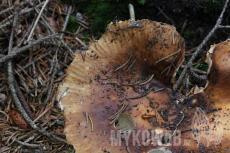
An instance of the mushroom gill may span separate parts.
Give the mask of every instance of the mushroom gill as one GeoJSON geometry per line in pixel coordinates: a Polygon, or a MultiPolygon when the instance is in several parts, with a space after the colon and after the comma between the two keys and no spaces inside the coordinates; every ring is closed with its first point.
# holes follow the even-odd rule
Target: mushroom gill
{"type": "Polygon", "coordinates": [[[66,71],[66,77],[60,86],[57,99],[61,99],[61,105],[64,110],[64,114],[66,121],[65,130],[67,141],[74,146],[77,153],[103,152],[124,153],[128,151],[133,152],[147,152],[156,147],[151,143],[154,143],[141,138],[144,130],[150,139],[151,136],[148,132],[154,130],[159,132],[163,127],[166,128],[170,125],[174,126],[181,118],[181,114],[175,100],[177,96],[171,87],[171,80],[177,68],[183,60],[184,56],[184,41],[173,26],[149,20],[140,20],[136,21],[125,21],[109,24],[106,31],[98,41],[92,42],[83,61],[81,54],[76,54],[74,59],[66,71]],[[126,139],[132,134],[137,138],[126,139]],[[118,139],[119,135],[122,140],[118,139]]]}

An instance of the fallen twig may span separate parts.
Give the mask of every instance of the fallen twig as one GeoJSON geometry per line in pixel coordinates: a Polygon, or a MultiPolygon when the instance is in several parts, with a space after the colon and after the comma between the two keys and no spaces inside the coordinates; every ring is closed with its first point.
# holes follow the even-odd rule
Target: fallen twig
{"type": "Polygon", "coordinates": [[[85,48],[83,49],[88,49],[88,46],[77,37],[75,35],[75,39],[85,48]]]}
{"type": "MultiPolygon", "coordinates": [[[[20,17],[24,14],[31,12],[35,9],[43,5],[44,3],[43,1],[42,3],[38,5],[33,8],[27,9],[19,12],[18,14],[20,17]]],[[[12,22],[12,20],[7,21],[9,22],[5,22],[5,23],[0,25],[0,29],[1,29],[11,24],[12,22]]],[[[12,15],[11,19],[13,17],[12,15]]],[[[9,16],[9,18],[10,18],[10,17],[9,16]]]]}
{"type": "MultiPolygon", "coordinates": [[[[35,137],[39,136],[38,135],[38,133],[33,134],[31,137],[30,137],[25,140],[24,142],[27,143],[32,140],[36,138],[35,137]]],[[[21,145],[17,147],[14,151],[14,153],[16,153],[18,150],[19,149],[24,145],[21,145]]]]}
{"type": "Polygon", "coordinates": [[[190,68],[191,64],[192,66],[192,63],[200,52],[203,47],[213,34],[216,30],[217,29],[222,26],[220,25],[222,21],[223,15],[227,7],[227,5],[229,1],[230,0],[226,0],[225,4],[221,13],[214,27],[213,28],[202,42],[197,48],[195,52],[194,52],[192,56],[188,62],[185,66],[175,85],[174,88],[175,89],[177,89],[179,85],[180,85],[182,81],[185,76],[186,72],[187,74],[187,69],[190,68]]]}
{"type": "Polygon", "coordinates": [[[18,98],[19,98],[22,105],[27,113],[32,120],[33,118],[33,114],[27,102],[26,102],[25,98],[22,93],[20,88],[16,80],[15,79],[14,83],[18,98]]]}
{"type": "Polygon", "coordinates": [[[218,28],[230,28],[230,26],[227,26],[219,25],[218,28]]]}
{"type": "Polygon", "coordinates": [[[12,69],[12,64],[10,61],[8,64],[8,84],[12,95],[15,103],[18,108],[20,112],[23,116],[24,118],[29,124],[32,128],[38,131],[42,134],[48,137],[53,138],[56,140],[61,141],[59,142],[67,143],[67,141],[60,138],[51,133],[48,132],[41,128],[41,129],[35,124],[33,122],[27,114],[21,104],[16,94],[16,91],[13,84],[14,80],[12,69]]]}
{"type": "MultiPolygon", "coordinates": [[[[64,46],[65,47],[67,48],[70,53],[71,56],[73,57],[74,52],[72,50],[64,41],[62,37],[59,37],[59,38],[61,42],[64,46]]],[[[54,29],[49,25],[43,16],[41,16],[41,18],[47,28],[54,34],[56,33],[54,29]]],[[[64,30],[62,31],[66,30],[63,28],[66,28],[64,25],[62,29],[64,30]]],[[[58,43],[58,49],[60,47],[60,43],[58,43]]],[[[35,10],[38,12],[38,11],[36,8],[35,10]]],[[[70,9],[71,8],[72,10],[72,7],[68,8],[70,9]]],[[[68,18],[67,17],[69,18],[67,15],[66,19],[68,18]]],[[[66,20],[65,21],[66,24],[66,20]]]]}
{"type": "MultiPolygon", "coordinates": [[[[55,59],[54,69],[52,74],[50,83],[49,88],[47,95],[47,97],[45,103],[48,103],[49,99],[50,100],[52,89],[53,91],[53,85],[55,76],[57,72],[57,65],[58,65],[56,60],[55,59]]],[[[55,55],[56,57],[57,55],[57,51],[55,55]]],[[[53,58],[56,59],[58,58],[53,58]]]]}
{"type": "Polygon", "coordinates": [[[47,36],[38,40],[27,45],[14,51],[15,52],[12,52],[9,54],[5,56],[0,59],[0,63],[2,63],[14,57],[19,54],[24,52],[25,51],[26,51],[33,46],[37,45],[38,44],[42,43],[49,39],[59,38],[57,37],[59,37],[57,33],[55,33],[55,34],[47,36]]]}
{"type": "Polygon", "coordinates": [[[185,20],[181,29],[180,34],[181,35],[182,35],[187,24],[187,20],[185,20]]]}
{"type": "Polygon", "coordinates": [[[41,147],[45,145],[41,144],[28,144],[30,143],[20,141],[16,139],[15,141],[20,144],[24,146],[32,147],[36,148],[34,147],[41,147]]]}
{"type": "Polygon", "coordinates": [[[69,6],[67,14],[65,20],[64,24],[62,28],[62,31],[65,31],[66,28],[69,20],[70,15],[72,11],[72,6],[69,6]]]}
{"type": "MultiPolygon", "coordinates": [[[[6,9],[1,11],[0,14],[1,15],[10,11],[14,10],[15,8],[16,7],[18,6],[11,6],[13,7],[10,7],[6,9]]],[[[24,2],[19,3],[19,6],[22,6],[28,3],[28,1],[24,2]]]]}
{"type": "Polygon", "coordinates": [[[166,19],[171,21],[172,25],[174,25],[174,21],[167,16],[163,11],[163,10],[158,7],[157,7],[160,12],[159,13],[163,14],[163,15],[166,19]]]}
{"type": "MultiPolygon", "coordinates": [[[[8,66],[7,70],[8,74],[8,82],[9,88],[13,97],[15,104],[24,118],[30,126],[34,129],[38,131],[42,134],[48,137],[53,138],[61,142],[66,143],[67,143],[67,141],[60,138],[51,133],[47,132],[45,129],[41,128],[41,129],[35,124],[33,122],[26,112],[17,96],[17,92],[14,86],[14,80],[12,64],[11,60],[8,61],[8,66]]],[[[11,53],[12,49],[13,42],[14,30],[13,30],[16,25],[18,17],[18,9],[15,9],[14,15],[13,26],[10,37],[9,45],[8,50],[8,56],[14,53],[16,52],[11,53]]],[[[50,38],[53,38],[53,34],[52,37],[50,38]]],[[[19,52],[18,50],[17,54],[19,52]]],[[[36,42],[38,42],[37,40],[36,42]]],[[[40,40],[41,42],[41,39],[40,40]]]]}
{"type": "Polygon", "coordinates": [[[50,0],[46,0],[41,10],[40,11],[38,16],[31,31],[30,32],[29,37],[28,35],[27,41],[29,41],[35,29],[35,27],[36,27],[39,20],[42,14],[42,13],[49,1],[50,0]]]}
{"type": "MultiPolygon", "coordinates": [[[[56,49],[56,50],[53,61],[54,61],[53,70],[52,77],[51,75],[50,87],[48,91],[47,96],[45,103],[47,103],[49,101],[51,94],[52,88],[53,90],[53,85],[56,73],[57,73],[58,68],[57,65],[58,67],[57,53],[59,49],[61,43],[59,41],[58,46],[56,49]]],[[[63,26],[62,31],[65,31],[65,29],[67,25],[71,10],[72,10],[72,9],[71,5],[68,10],[68,15],[66,16],[65,23],[63,26]]],[[[65,44],[62,38],[62,34],[63,35],[62,33],[60,39],[63,44],[65,44]]],[[[71,52],[72,54],[72,51],[71,52]]]]}
{"type": "MultiPolygon", "coordinates": [[[[48,50],[46,53],[35,59],[29,63],[22,67],[24,69],[30,66],[34,63],[43,58],[44,57],[45,57],[51,53],[51,50],[48,50]]],[[[22,71],[23,71],[19,66],[20,69],[15,70],[19,73],[22,71]]]]}
{"type": "Polygon", "coordinates": [[[23,37],[20,42],[19,42],[14,50],[15,50],[19,47],[21,46],[25,39],[28,35],[32,28],[35,20],[33,20],[31,24],[31,25],[28,30],[23,37]]]}
{"type": "MultiPolygon", "coordinates": [[[[207,75],[207,72],[197,69],[196,69],[192,67],[190,67],[191,70],[198,73],[202,74],[207,75]]],[[[186,65],[181,65],[181,68],[184,68],[185,66],[186,65]]]]}

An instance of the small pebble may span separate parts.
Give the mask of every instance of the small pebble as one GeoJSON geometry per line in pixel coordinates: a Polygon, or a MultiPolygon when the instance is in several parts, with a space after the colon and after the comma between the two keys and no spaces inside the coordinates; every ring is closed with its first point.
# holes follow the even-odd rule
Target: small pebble
{"type": "Polygon", "coordinates": [[[83,18],[82,14],[78,12],[76,15],[77,20],[81,20],[79,21],[83,20],[83,18]]]}
{"type": "Polygon", "coordinates": [[[63,71],[59,71],[58,74],[59,77],[64,75],[64,72],[63,71]]]}

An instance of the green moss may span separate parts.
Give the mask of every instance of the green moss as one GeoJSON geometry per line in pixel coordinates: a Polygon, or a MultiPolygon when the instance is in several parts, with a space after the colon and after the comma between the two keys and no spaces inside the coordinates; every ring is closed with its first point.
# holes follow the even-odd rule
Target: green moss
{"type": "Polygon", "coordinates": [[[90,26],[90,29],[95,33],[98,35],[102,35],[100,34],[103,33],[107,25],[115,19],[117,15],[118,18],[122,16],[122,17],[126,15],[127,19],[129,15],[128,13],[128,9],[127,5],[129,5],[122,2],[117,2],[113,0],[93,0],[89,3],[80,3],[79,6],[79,12],[81,12],[88,17],[93,20],[93,22],[90,26]]]}
{"type": "Polygon", "coordinates": [[[207,63],[202,63],[204,64],[197,64],[193,67],[196,69],[203,70],[201,71],[206,71],[206,73],[209,67],[207,63]]]}
{"type": "Polygon", "coordinates": [[[204,0],[205,6],[205,12],[210,13],[208,12],[222,10],[222,8],[224,4],[224,0],[204,0]]]}
{"type": "Polygon", "coordinates": [[[74,151],[75,150],[71,147],[69,147],[68,150],[69,153],[73,153],[74,151]]]}
{"type": "Polygon", "coordinates": [[[75,23],[77,20],[75,16],[70,16],[69,21],[69,23],[75,23]]]}
{"type": "Polygon", "coordinates": [[[91,36],[87,35],[82,39],[86,42],[89,42],[90,41],[90,37],[91,36]]]}
{"type": "Polygon", "coordinates": [[[137,0],[139,4],[143,5],[147,2],[145,0],[137,0]]]}
{"type": "Polygon", "coordinates": [[[70,16],[68,25],[67,26],[66,31],[68,31],[74,33],[75,33],[79,26],[80,25],[76,24],[77,19],[76,18],[75,16],[70,16]]]}
{"type": "Polygon", "coordinates": [[[190,30],[186,29],[183,33],[183,37],[186,39],[190,39],[192,34],[192,32],[190,30]]]}
{"type": "MultiPolygon", "coordinates": [[[[130,3],[134,5],[134,7],[138,7],[138,5],[142,5],[145,4],[145,0],[128,0],[124,1],[108,0],[83,0],[85,1],[79,0],[73,0],[75,1],[69,0],[62,0],[63,3],[70,3],[71,5],[75,5],[78,9],[77,11],[81,13],[87,17],[92,21],[89,26],[90,31],[96,36],[96,39],[100,37],[102,33],[104,33],[106,26],[117,18],[119,20],[125,20],[129,19],[129,15],[128,4],[130,3]]],[[[71,16],[70,21],[67,30],[71,32],[75,32],[76,31],[78,27],[75,27],[79,24],[76,24],[76,18],[72,17],[71,16]]]]}

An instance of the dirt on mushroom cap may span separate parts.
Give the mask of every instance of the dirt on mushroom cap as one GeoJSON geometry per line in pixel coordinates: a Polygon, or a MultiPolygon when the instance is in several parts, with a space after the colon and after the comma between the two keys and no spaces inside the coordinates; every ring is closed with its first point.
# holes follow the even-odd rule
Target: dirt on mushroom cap
{"type": "MultiPolygon", "coordinates": [[[[133,139],[129,139],[127,143],[122,142],[116,146],[113,141],[118,140],[111,133],[117,134],[118,130],[114,127],[114,123],[119,116],[119,110],[129,114],[133,117],[136,122],[136,126],[134,132],[139,130],[146,131],[153,129],[159,124],[164,127],[175,124],[171,121],[178,121],[181,115],[178,110],[175,100],[175,94],[171,88],[171,79],[176,70],[178,65],[183,61],[184,56],[184,43],[183,38],[179,35],[174,27],[166,24],[147,20],[134,21],[126,21],[115,23],[111,23],[107,28],[105,33],[100,40],[93,42],[90,46],[90,50],[86,52],[85,60],[82,59],[81,55],[76,54],[74,60],[68,68],[66,73],[66,77],[59,89],[59,95],[57,99],[59,99],[67,89],[66,95],[62,98],[61,103],[64,109],[64,113],[66,121],[65,131],[68,142],[73,145],[77,152],[127,152],[127,150],[138,152],[140,148],[144,151],[149,151],[152,147],[150,144],[143,147],[142,140],[139,145],[133,144],[133,139]],[[149,116],[149,119],[142,119],[142,115],[149,116]],[[116,113],[112,120],[108,119],[116,113]],[[157,115],[157,121],[152,117],[157,115]],[[168,110],[169,106],[175,109],[168,110]]],[[[141,139],[141,135],[137,136],[141,139]]]]}
{"type": "Polygon", "coordinates": [[[194,109],[190,109],[190,113],[192,114],[191,120],[192,119],[191,125],[187,127],[193,129],[191,133],[187,133],[182,135],[182,139],[190,142],[188,147],[186,148],[190,149],[195,148],[194,152],[228,152],[230,148],[229,147],[230,135],[229,124],[230,106],[229,102],[230,96],[229,91],[230,87],[230,83],[229,79],[230,75],[230,62],[229,58],[230,56],[229,52],[230,48],[230,39],[220,43],[212,46],[207,54],[207,58],[206,60],[209,65],[208,82],[205,89],[200,93],[194,95],[190,97],[188,103],[192,104],[194,109]]]}

